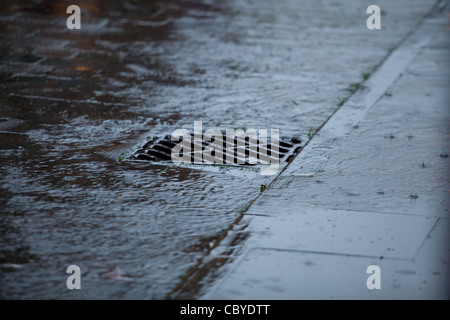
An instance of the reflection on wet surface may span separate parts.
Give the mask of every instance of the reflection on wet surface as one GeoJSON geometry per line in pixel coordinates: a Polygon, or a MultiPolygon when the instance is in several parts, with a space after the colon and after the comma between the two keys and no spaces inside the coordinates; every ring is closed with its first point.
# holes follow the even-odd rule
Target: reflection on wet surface
{"type": "MultiPolygon", "coordinates": [[[[360,80],[363,73],[370,71],[396,42],[396,38],[376,38],[377,48],[369,52],[344,54],[349,46],[357,48],[363,39],[367,42],[364,29],[358,29],[358,13],[346,13],[340,24],[327,22],[341,10],[339,3],[327,3],[321,15],[307,15],[317,9],[314,1],[306,1],[299,11],[296,1],[269,2],[201,1],[78,1],[82,11],[81,30],[66,30],[66,4],[43,0],[31,3],[27,1],[1,2],[0,25],[0,234],[0,297],[5,298],[118,298],[163,299],[180,281],[220,234],[229,227],[247,205],[261,193],[260,186],[273,180],[250,171],[219,170],[117,161],[119,154],[131,152],[149,138],[184,127],[190,129],[194,120],[202,120],[206,127],[232,128],[279,129],[281,135],[301,137],[308,141],[308,130],[319,127],[335,109],[339,99],[346,96],[348,84],[360,80]],[[67,291],[65,269],[72,264],[80,265],[82,273],[82,291],[67,291]]],[[[412,19],[404,25],[395,25],[392,31],[400,36],[416,21],[412,19]]]]}

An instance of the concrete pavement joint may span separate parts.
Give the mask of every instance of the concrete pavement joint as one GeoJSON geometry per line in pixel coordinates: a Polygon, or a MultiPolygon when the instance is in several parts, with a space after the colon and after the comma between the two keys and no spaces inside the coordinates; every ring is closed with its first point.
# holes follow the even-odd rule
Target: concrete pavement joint
{"type": "MultiPolygon", "coordinates": [[[[413,259],[400,258],[371,255],[355,254],[351,254],[342,252],[322,251],[310,250],[292,249],[284,248],[255,246],[255,247],[250,248],[246,254],[248,254],[254,250],[269,250],[285,252],[291,252],[306,253],[322,255],[343,256],[347,257],[368,258],[372,258],[380,260],[385,260],[408,261],[413,261],[413,259]]],[[[245,260],[245,257],[242,258],[245,260]]]]}

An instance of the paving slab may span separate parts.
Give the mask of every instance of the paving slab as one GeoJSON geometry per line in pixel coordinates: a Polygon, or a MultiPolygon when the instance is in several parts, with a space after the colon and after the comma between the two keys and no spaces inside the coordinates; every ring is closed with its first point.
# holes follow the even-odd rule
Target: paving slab
{"type": "Polygon", "coordinates": [[[411,215],[387,214],[327,209],[319,207],[305,207],[300,210],[288,205],[282,209],[291,211],[280,216],[269,217],[257,216],[251,223],[249,230],[257,239],[258,246],[266,248],[279,248],[324,253],[364,256],[379,258],[412,259],[436,223],[438,219],[411,215]]]}
{"type": "MultiPolygon", "coordinates": [[[[405,260],[382,259],[336,254],[323,254],[316,252],[309,252],[259,248],[255,247],[247,253],[234,270],[221,284],[219,288],[214,294],[206,297],[212,299],[425,299],[441,299],[448,296],[448,265],[442,264],[443,257],[436,255],[433,260],[421,259],[421,263],[405,260]],[[366,271],[370,265],[379,265],[381,272],[381,289],[369,290],[366,285],[369,275],[366,271]]],[[[442,224],[442,228],[435,233],[442,232],[448,235],[448,225],[445,231],[442,224]]],[[[426,251],[430,245],[421,251],[426,251]]],[[[448,261],[448,256],[444,258],[448,261]]]]}

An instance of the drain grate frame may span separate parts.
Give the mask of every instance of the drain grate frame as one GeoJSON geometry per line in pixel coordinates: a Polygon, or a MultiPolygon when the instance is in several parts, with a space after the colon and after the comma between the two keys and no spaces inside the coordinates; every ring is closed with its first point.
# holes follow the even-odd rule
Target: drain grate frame
{"type": "MultiPolygon", "coordinates": [[[[265,164],[269,161],[290,162],[297,153],[301,151],[302,147],[302,141],[297,137],[287,137],[283,136],[279,138],[278,151],[273,150],[270,136],[261,147],[259,139],[256,139],[256,163],[249,162],[250,148],[249,137],[234,137],[234,144],[232,149],[222,148],[223,163],[205,163],[202,157],[203,151],[216,140],[208,141],[201,140],[198,144],[191,133],[190,157],[192,165],[219,165],[236,166],[240,167],[245,166],[256,166],[265,164]],[[233,159],[232,163],[229,159],[233,159]]],[[[159,137],[155,136],[130,155],[130,159],[163,163],[172,163],[172,150],[181,141],[171,141],[171,135],[164,135],[159,137]]],[[[226,137],[223,133],[221,141],[226,142],[226,137]]],[[[214,150],[212,155],[215,156],[214,150]]]]}

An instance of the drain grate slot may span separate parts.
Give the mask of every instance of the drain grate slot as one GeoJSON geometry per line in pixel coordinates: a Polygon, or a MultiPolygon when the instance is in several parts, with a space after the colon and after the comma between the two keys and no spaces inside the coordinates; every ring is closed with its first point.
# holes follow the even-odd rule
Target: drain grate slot
{"type": "MultiPolygon", "coordinates": [[[[210,153],[214,158],[218,158],[220,154],[222,155],[223,163],[228,165],[251,166],[265,164],[276,161],[285,161],[289,162],[293,157],[297,153],[301,150],[301,142],[299,138],[280,137],[278,145],[278,151],[273,150],[270,138],[266,141],[262,141],[260,145],[260,139],[256,139],[256,144],[251,144],[248,137],[234,137],[234,144],[228,148],[224,147],[218,150],[214,150],[210,153]],[[251,154],[256,162],[249,161],[251,154]]],[[[146,143],[131,155],[130,158],[139,160],[163,162],[172,162],[172,150],[180,141],[171,141],[171,136],[167,135],[163,137],[155,137],[146,143]]],[[[216,138],[211,141],[196,141],[191,134],[189,157],[192,164],[206,164],[203,160],[203,155],[208,146],[215,142],[216,138]]],[[[223,145],[226,146],[226,136],[224,134],[222,138],[223,145]]]]}

